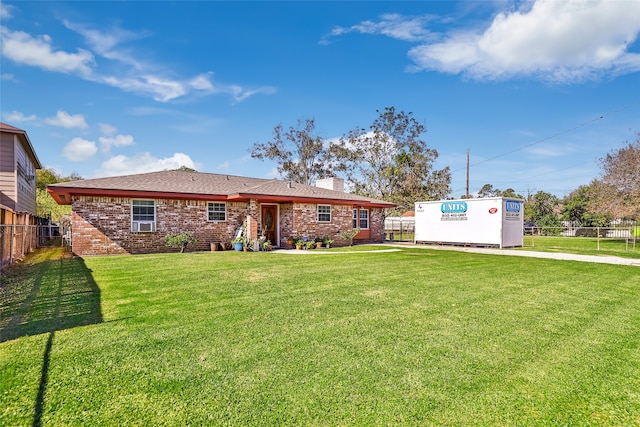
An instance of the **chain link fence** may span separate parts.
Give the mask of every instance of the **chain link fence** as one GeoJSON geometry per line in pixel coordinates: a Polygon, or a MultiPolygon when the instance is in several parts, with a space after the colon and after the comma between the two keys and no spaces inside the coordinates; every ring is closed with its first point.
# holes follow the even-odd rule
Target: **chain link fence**
{"type": "Polygon", "coordinates": [[[524,227],[525,242],[525,246],[536,247],[536,238],[548,238],[552,237],[577,239],[586,242],[593,242],[593,249],[600,250],[604,246],[615,244],[619,246],[624,246],[625,250],[635,250],[640,247],[640,226],[632,222],[623,224],[616,224],[605,227],[582,227],[570,225],[566,225],[561,227],[546,227],[534,226],[524,227]]]}
{"type": "MultiPolygon", "coordinates": [[[[583,244],[592,245],[593,249],[597,250],[612,244],[623,247],[623,250],[640,250],[640,224],[633,221],[627,221],[604,227],[581,227],[568,223],[564,226],[558,227],[524,226],[523,231],[525,237],[524,246],[535,246],[537,237],[560,237],[582,239],[583,244]]],[[[384,229],[385,240],[391,242],[413,242],[415,237],[415,218],[385,218],[384,229]]]]}
{"type": "Polygon", "coordinates": [[[384,224],[384,229],[385,241],[398,242],[413,242],[415,237],[415,222],[414,218],[406,219],[386,218],[384,224]]]}

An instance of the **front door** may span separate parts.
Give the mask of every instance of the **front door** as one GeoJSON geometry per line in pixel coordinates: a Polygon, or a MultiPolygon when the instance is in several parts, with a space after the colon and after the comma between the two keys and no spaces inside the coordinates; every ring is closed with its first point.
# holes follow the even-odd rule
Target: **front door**
{"type": "Polygon", "coordinates": [[[272,241],[270,242],[275,246],[280,244],[277,241],[277,205],[262,205],[262,229],[266,239],[272,241]]]}

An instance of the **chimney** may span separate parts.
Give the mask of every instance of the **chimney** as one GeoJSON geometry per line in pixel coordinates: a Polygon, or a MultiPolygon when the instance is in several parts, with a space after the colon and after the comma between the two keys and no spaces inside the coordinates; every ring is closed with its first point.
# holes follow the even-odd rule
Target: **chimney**
{"type": "Polygon", "coordinates": [[[320,179],[316,180],[316,187],[326,189],[337,191],[344,192],[344,179],[333,177],[328,178],[320,179]]]}

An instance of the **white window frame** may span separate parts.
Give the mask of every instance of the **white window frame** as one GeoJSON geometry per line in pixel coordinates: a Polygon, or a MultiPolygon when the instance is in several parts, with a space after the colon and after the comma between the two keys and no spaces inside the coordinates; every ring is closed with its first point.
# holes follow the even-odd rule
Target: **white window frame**
{"type": "Polygon", "coordinates": [[[207,221],[210,222],[226,222],[228,217],[227,212],[227,203],[225,202],[208,202],[207,205],[207,221]],[[218,214],[223,213],[224,215],[224,219],[213,219],[211,218],[211,214],[215,214],[216,213],[218,214]],[[221,205],[224,207],[224,211],[213,210],[214,205],[221,205]]]}
{"type": "Polygon", "coordinates": [[[131,232],[156,232],[156,204],[155,200],[145,199],[132,199],[131,208],[131,232]],[[135,219],[134,215],[134,210],[136,206],[149,206],[148,204],[144,205],[140,204],[136,204],[136,202],[153,202],[153,219],[147,219],[149,218],[141,219],[142,218],[135,219]],[[146,228],[145,231],[141,229],[146,228]]]}
{"type": "Polygon", "coordinates": [[[352,228],[354,229],[358,228],[359,222],[359,216],[358,209],[354,208],[353,210],[352,223],[352,228]]]}
{"type": "Polygon", "coordinates": [[[321,223],[330,223],[332,220],[332,210],[331,205],[319,204],[317,206],[317,221],[321,223]],[[321,212],[320,209],[323,208],[328,208],[328,212],[321,212]],[[321,215],[325,216],[328,215],[328,220],[324,219],[321,219],[321,215]]]}
{"type": "Polygon", "coordinates": [[[367,209],[360,209],[359,212],[359,221],[360,229],[368,230],[369,228],[369,223],[370,219],[369,214],[369,210],[367,209]],[[365,213],[366,213],[366,218],[363,219],[366,221],[366,227],[363,227],[362,224],[363,218],[362,214],[365,213]]]}

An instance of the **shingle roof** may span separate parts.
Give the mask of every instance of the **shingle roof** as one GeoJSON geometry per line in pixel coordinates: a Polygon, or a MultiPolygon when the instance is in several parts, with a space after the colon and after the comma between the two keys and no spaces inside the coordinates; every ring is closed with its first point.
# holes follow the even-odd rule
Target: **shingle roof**
{"type": "Polygon", "coordinates": [[[125,194],[135,196],[135,193],[144,193],[146,197],[155,196],[165,198],[188,198],[195,195],[197,199],[207,198],[211,199],[242,200],[251,198],[275,201],[317,201],[321,199],[337,203],[350,203],[383,207],[395,207],[392,203],[376,199],[333,190],[279,180],[274,180],[198,172],[170,170],[131,175],[73,181],[49,185],[48,190],[58,203],[65,204],[71,202],[69,197],[60,198],[55,196],[78,194],[110,195],[125,194]]]}

